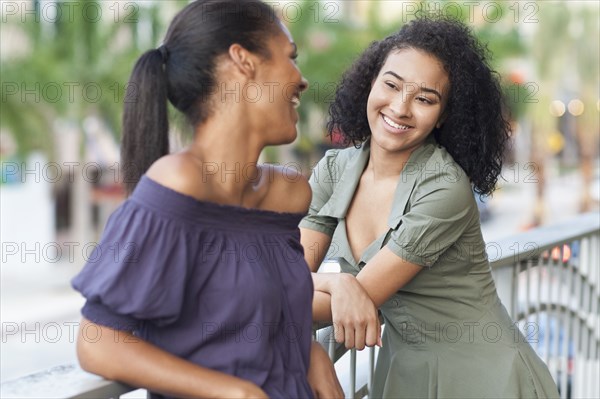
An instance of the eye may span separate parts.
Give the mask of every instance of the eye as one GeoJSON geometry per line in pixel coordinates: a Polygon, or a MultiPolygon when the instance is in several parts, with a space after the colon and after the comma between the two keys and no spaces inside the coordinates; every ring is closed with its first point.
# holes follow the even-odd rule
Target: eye
{"type": "Polygon", "coordinates": [[[395,89],[397,89],[397,87],[394,83],[389,81],[385,81],[384,84],[390,88],[395,89]]]}
{"type": "Polygon", "coordinates": [[[434,103],[434,102],[425,97],[418,97],[416,98],[419,102],[430,105],[434,103]]]}

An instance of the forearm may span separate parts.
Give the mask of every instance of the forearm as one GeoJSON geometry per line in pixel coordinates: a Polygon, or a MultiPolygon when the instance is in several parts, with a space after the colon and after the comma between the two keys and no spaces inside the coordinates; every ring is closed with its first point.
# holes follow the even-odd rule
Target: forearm
{"type": "Polygon", "coordinates": [[[313,341],[311,349],[310,365],[307,377],[310,385],[314,392],[316,398],[344,398],[344,394],[336,374],[334,366],[326,352],[318,342],[313,341]]]}
{"type": "Polygon", "coordinates": [[[238,378],[219,372],[199,366],[173,355],[126,332],[113,330],[102,326],[96,325],[95,331],[99,331],[100,339],[91,341],[81,333],[90,330],[85,327],[93,323],[83,319],[77,345],[77,352],[82,368],[88,371],[112,380],[117,380],[137,387],[141,387],[170,396],[183,397],[239,397],[242,388],[247,382],[238,378]]]}
{"type": "Polygon", "coordinates": [[[318,322],[331,322],[333,319],[331,305],[331,295],[335,290],[338,284],[346,282],[350,279],[355,279],[352,275],[345,273],[312,273],[314,289],[313,306],[313,321],[318,322]]]}
{"type": "Polygon", "coordinates": [[[335,285],[339,280],[343,273],[312,273],[313,285],[315,291],[319,291],[331,294],[333,290],[335,285]]]}
{"type": "Polygon", "coordinates": [[[332,322],[334,327],[334,335],[337,342],[344,342],[347,348],[355,347],[360,350],[366,346],[381,345],[380,335],[381,331],[377,310],[368,294],[357,280],[351,274],[333,274],[334,278],[324,279],[325,286],[331,284],[332,294],[315,290],[313,300],[313,321],[318,322],[332,322]]]}
{"type": "Polygon", "coordinates": [[[318,322],[332,322],[331,299],[331,295],[327,293],[320,291],[315,291],[313,299],[313,321],[318,322]]]}
{"type": "Polygon", "coordinates": [[[304,248],[305,254],[305,260],[312,272],[316,272],[319,268],[324,258],[331,243],[331,237],[323,233],[305,228],[300,228],[301,234],[301,243],[304,248]]]}
{"type": "Polygon", "coordinates": [[[348,284],[352,283],[356,285],[360,285],[357,280],[353,275],[346,273],[312,273],[314,289],[313,306],[313,321],[318,322],[332,322],[333,318],[331,305],[332,303],[332,294],[337,290],[343,290],[349,286],[348,284]]]}

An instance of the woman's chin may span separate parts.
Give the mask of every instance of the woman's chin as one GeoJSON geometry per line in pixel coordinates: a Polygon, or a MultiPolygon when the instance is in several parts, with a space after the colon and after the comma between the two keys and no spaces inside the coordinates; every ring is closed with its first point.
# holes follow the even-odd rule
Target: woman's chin
{"type": "Polygon", "coordinates": [[[286,138],[285,139],[285,141],[281,143],[283,144],[289,144],[295,141],[298,136],[298,132],[295,124],[292,129],[287,130],[285,135],[281,135],[286,138]]]}
{"type": "Polygon", "coordinates": [[[278,137],[275,138],[266,143],[266,146],[271,146],[284,145],[293,143],[296,139],[298,134],[296,129],[292,130],[294,131],[289,131],[284,134],[284,133],[279,134],[278,137]]]}

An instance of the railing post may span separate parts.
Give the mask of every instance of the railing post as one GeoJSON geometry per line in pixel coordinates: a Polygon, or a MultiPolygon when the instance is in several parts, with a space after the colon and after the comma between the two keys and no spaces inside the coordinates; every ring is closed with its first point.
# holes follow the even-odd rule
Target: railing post
{"type": "Polygon", "coordinates": [[[350,397],[351,399],[355,399],[356,395],[356,349],[351,349],[350,368],[350,397]]]}
{"type": "Polygon", "coordinates": [[[373,390],[374,370],[375,364],[375,353],[376,349],[375,347],[371,347],[370,349],[369,347],[369,365],[368,386],[368,390],[369,396],[372,394],[373,390]]]}

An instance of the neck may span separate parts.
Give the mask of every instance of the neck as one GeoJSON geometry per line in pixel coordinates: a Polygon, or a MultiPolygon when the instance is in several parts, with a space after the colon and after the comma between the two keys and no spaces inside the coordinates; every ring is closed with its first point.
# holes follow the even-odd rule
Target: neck
{"type": "Polygon", "coordinates": [[[228,112],[226,118],[223,114],[214,116],[196,128],[194,140],[184,151],[191,155],[201,165],[204,182],[210,183],[211,189],[226,197],[234,204],[243,204],[245,195],[256,189],[260,181],[260,171],[257,166],[259,156],[265,145],[257,138],[261,137],[235,112],[228,112]]]}
{"type": "Polygon", "coordinates": [[[371,140],[371,145],[369,161],[366,170],[370,172],[374,180],[385,180],[390,179],[397,180],[409,159],[410,155],[417,148],[408,149],[403,151],[393,152],[388,151],[379,146],[371,140]]]}

